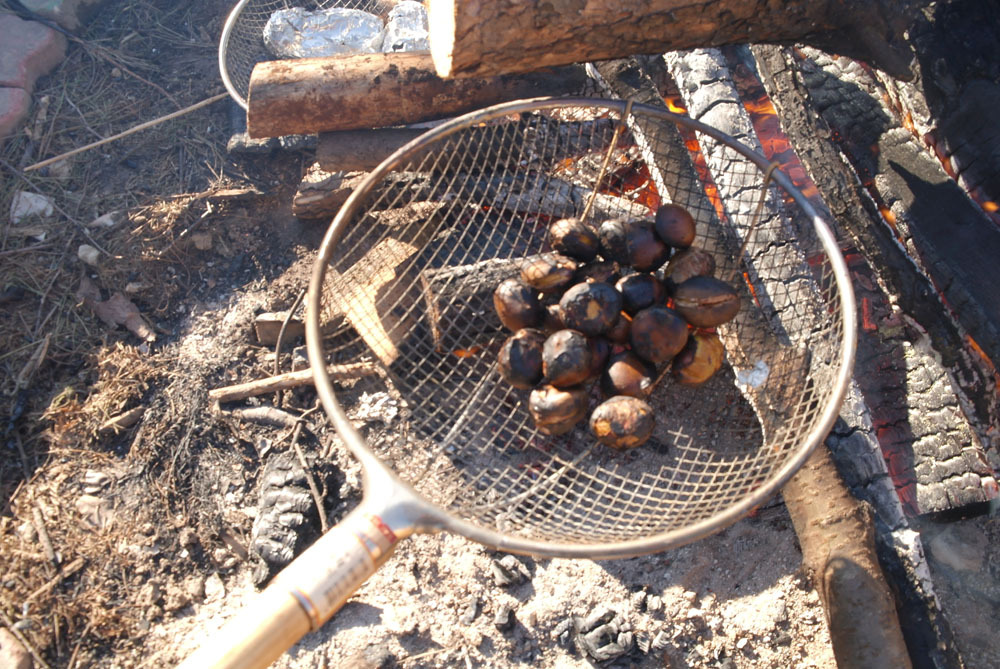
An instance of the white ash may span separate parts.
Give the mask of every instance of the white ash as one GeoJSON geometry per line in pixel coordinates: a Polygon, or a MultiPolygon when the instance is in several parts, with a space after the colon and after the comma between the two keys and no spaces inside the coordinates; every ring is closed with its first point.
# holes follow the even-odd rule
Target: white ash
{"type": "Polygon", "coordinates": [[[378,52],[382,45],[384,25],[380,18],[372,14],[359,10],[336,8],[314,11],[296,7],[277,11],[272,14],[264,29],[263,36],[264,42],[269,51],[279,58],[308,58],[378,52]]]}
{"type": "Polygon", "coordinates": [[[374,393],[363,393],[357,403],[351,410],[349,414],[350,418],[355,421],[369,422],[378,420],[388,425],[397,417],[399,410],[398,402],[385,392],[378,392],[374,393]]]}
{"type": "Polygon", "coordinates": [[[387,53],[392,52],[404,52],[429,51],[428,26],[427,11],[423,4],[414,0],[401,0],[389,13],[383,36],[382,51],[387,53]]]}

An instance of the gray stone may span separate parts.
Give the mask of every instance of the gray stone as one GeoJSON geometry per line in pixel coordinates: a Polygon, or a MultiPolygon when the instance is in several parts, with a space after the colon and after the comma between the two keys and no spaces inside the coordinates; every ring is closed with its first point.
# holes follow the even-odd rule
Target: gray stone
{"type": "Polygon", "coordinates": [[[25,21],[12,14],[0,14],[0,86],[25,89],[30,94],[38,77],[47,74],[65,58],[67,42],[64,35],[41,23],[34,21],[25,21]]]}
{"type": "Polygon", "coordinates": [[[500,632],[508,631],[514,627],[515,619],[513,612],[513,608],[508,604],[500,604],[497,609],[494,616],[494,625],[500,632]]]}

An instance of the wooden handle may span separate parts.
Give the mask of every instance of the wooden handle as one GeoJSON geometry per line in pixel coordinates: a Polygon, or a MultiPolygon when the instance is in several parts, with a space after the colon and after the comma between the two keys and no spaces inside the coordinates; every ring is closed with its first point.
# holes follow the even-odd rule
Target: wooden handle
{"type": "Polygon", "coordinates": [[[310,630],[317,629],[339,609],[355,591],[390,555],[398,539],[379,517],[365,511],[362,507],[352,512],[337,526],[330,530],[275,578],[274,582],[246,608],[225,624],[221,631],[210,633],[200,648],[180,665],[181,669],[238,669],[267,667],[310,630]]]}

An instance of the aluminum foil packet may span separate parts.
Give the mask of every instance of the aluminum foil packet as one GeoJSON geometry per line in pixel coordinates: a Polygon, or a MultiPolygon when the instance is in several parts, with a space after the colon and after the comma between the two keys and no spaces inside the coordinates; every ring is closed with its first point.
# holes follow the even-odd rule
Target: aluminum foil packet
{"type": "Polygon", "coordinates": [[[427,11],[423,4],[414,0],[401,0],[390,12],[387,19],[382,47],[382,52],[398,52],[429,51],[427,11]]]}
{"type": "Polygon", "coordinates": [[[383,42],[384,24],[378,16],[360,10],[340,8],[311,11],[298,7],[275,11],[269,19],[263,31],[264,42],[269,51],[278,58],[306,58],[379,52],[383,42]]]}

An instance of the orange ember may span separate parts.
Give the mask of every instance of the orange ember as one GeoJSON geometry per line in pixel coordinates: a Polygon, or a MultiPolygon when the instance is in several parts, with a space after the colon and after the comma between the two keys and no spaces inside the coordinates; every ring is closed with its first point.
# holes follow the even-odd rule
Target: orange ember
{"type": "Polygon", "coordinates": [[[742,275],[745,282],[758,308],[762,306],[758,297],[754,286],[747,272],[743,272],[742,275]]]}
{"type": "Polygon", "coordinates": [[[483,350],[478,346],[474,346],[469,349],[457,349],[453,351],[454,355],[460,358],[467,358],[472,357],[476,355],[483,350]]]}
{"type": "Polygon", "coordinates": [[[994,213],[1000,210],[1000,206],[996,202],[990,201],[985,201],[981,204],[985,210],[990,213],[994,213]]]}
{"type": "Polygon", "coordinates": [[[967,343],[972,351],[982,360],[987,369],[993,376],[998,388],[1000,388],[1000,372],[986,353],[970,335],[965,335],[967,343]]]}
{"type": "Polygon", "coordinates": [[[683,106],[683,102],[680,97],[674,96],[669,96],[664,99],[669,111],[679,114],[687,114],[687,109],[683,106]]]}

